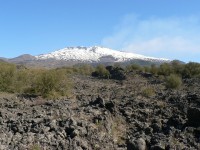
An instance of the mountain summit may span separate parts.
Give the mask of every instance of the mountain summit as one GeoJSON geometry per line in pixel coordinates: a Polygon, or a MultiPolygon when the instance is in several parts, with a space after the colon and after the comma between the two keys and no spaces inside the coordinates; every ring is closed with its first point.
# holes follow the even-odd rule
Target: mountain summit
{"type": "Polygon", "coordinates": [[[15,58],[9,59],[3,59],[9,62],[30,66],[36,67],[57,68],[55,67],[72,66],[78,64],[86,63],[95,65],[96,64],[102,63],[108,65],[118,62],[127,64],[128,63],[133,63],[141,65],[143,65],[160,64],[166,62],[170,62],[170,60],[162,58],[157,58],[144,56],[142,55],[114,50],[108,48],[96,46],[90,47],[84,47],[78,46],[80,47],[69,47],[52,52],[47,54],[43,54],[35,56],[32,56],[27,54],[19,56],[15,58]]]}
{"type": "Polygon", "coordinates": [[[156,62],[163,62],[170,61],[167,59],[159,58],[149,57],[137,54],[125,52],[118,51],[103,47],[96,46],[90,47],[82,47],[78,46],[80,47],[69,47],[52,52],[47,54],[43,54],[36,56],[36,59],[40,60],[53,59],[65,61],[71,61],[88,62],[92,62],[90,63],[97,62],[124,62],[128,61],[135,60],[135,59],[140,60],[156,62]]]}

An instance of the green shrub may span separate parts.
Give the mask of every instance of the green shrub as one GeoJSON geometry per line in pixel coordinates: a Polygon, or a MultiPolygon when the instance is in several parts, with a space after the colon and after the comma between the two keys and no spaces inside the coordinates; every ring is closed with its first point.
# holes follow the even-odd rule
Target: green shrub
{"type": "Polygon", "coordinates": [[[150,70],[151,73],[155,75],[157,75],[158,71],[158,67],[154,64],[152,64],[150,70]]]}
{"type": "Polygon", "coordinates": [[[160,81],[164,81],[165,80],[165,76],[163,75],[159,75],[158,78],[160,81]]]}
{"type": "Polygon", "coordinates": [[[34,93],[39,94],[43,96],[44,97],[48,97],[49,94],[52,93],[56,86],[56,82],[57,83],[55,76],[56,77],[54,72],[46,71],[38,75],[34,82],[36,82],[33,85],[33,92],[36,92],[34,93]]]}
{"type": "Polygon", "coordinates": [[[33,145],[28,149],[33,150],[42,150],[41,146],[37,145],[39,144],[35,144],[33,145]]]}
{"type": "Polygon", "coordinates": [[[171,74],[171,75],[167,77],[166,82],[166,87],[172,89],[176,89],[180,87],[182,83],[182,80],[180,76],[179,78],[179,76],[175,74],[171,74]]]}
{"type": "Polygon", "coordinates": [[[91,74],[94,70],[94,69],[91,65],[87,64],[84,64],[78,67],[78,72],[83,75],[91,75],[91,74]]]}
{"type": "Polygon", "coordinates": [[[106,69],[104,65],[98,65],[96,68],[95,72],[92,73],[92,76],[95,76],[100,78],[104,78],[108,79],[110,76],[110,74],[108,70],[106,69]]]}
{"type": "Polygon", "coordinates": [[[29,70],[23,69],[24,70],[20,70],[16,71],[12,87],[14,92],[20,93],[23,94],[24,90],[27,89],[30,84],[30,80],[31,82],[32,78],[30,78],[29,70]]]}
{"type": "MultiPolygon", "coordinates": [[[[72,84],[68,79],[67,74],[66,76],[65,70],[61,69],[62,70],[53,70],[55,69],[49,70],[41,70],[37,69],[35,70],[30,70],[30,73],[29,71],[27,80],[28,78],[27,84],[24,84],[23,88],[19,89],[23,92],[22,93],[28,94],[41,96],[44,98],[56,98],[64,96],[69,96],[72,85],[72,84]]],[[[21,81],[24,82],[26,81],[21,81]]]]}
{"type": "Polygon", "coordinates": [[[198,63],[191,62],[187,64],[186,64],[184,68],[182,76],[185,77],[189,78],[199,76],[200,74],[200,64],[198,63]]]}
{"type": "Polygon", "coordinates": [[[155,91],[152,87],[148,87],[144,89],[143,88],[142,95],[145,97],[150,97],[155,95],[155,91]]]}
{"type": "Polygon", "coordinates": [[[0,91],[7,92],[12,92],[12,86],[15,74],[16,68],[16,66],[15,65],[1,62],[0,65],[0,91]]]}
{"type": "Polygon", "coordinates": [[[173,74],[173,70],[171,65],[167,63],[164,63],[160,65],[158,72],[159,75],[169,76],[172,72],[173,74]]]}
{"type": "Polygon", "coordinates": [[[135,71],[137,70],[138,71],[143,71],[143,67],[139,65],[135,64],[133,64],[126,66],[126,69],[124,69],[128,72],[135,71]]]}
{"type": "Polygon", "coordinates": [[[172,61],[171,63],[173,70],[174,73],[180,75],[182,75],[184,71],[184,67],[185,65],[179,61],[177,60],[172,61]]]}
{"type": "Polygon", "coordinates": [[[144,71],[148,73],[151,72],[151,68],[147,66],[144,66],[144,71]]]}
{"type": "Polygon", "coordinates": [[[55,98],[61,96],[67,96],[69,91],[68,91],[70,87],[70,84],[67,78],[67,76],[61,71],[49,70],[42,73],[36,78],[35,85],[33,87],[33,91],[37,94],[41,95],[42,97],[49,98],[55,98]]]}
{"type": "Polygon", "coordinates": [[[56,71],[62,71],[66,73],[64,74],[73,74],[77,72],[78,72],[78,68],[72,67],[63,67],[61,68],[57,68],[56,71]]]}
{"type": "Polygon", "coordinates": [[[49,70],[41,69],[28,69],[25,67],[18,67],[18,68],[14,65],[13,64],[5,63],[0,62],[0,91],[5,92],[13,92],[21,94],[25,94],[36,95],[41,96],[45,98],[54,98],[62,96],[69,96],[72,85],[72,84],[68,79],[68,75],[69,69],[53,69],[49,70]]]}

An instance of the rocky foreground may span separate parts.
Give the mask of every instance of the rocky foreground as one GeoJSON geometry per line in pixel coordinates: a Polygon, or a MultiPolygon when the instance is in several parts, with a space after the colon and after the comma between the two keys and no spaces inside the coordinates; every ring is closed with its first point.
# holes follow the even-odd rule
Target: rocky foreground
{"type": "Polygon", "coordinates": [[[13,95],[9,94],[1,93],[0,98],[0,150],[52,150],[56,149],[61,150],[149,150],[173,150],[192,149],[190,150],[200,149],[200,80],[194,79],[184,80],[183,86],[178,90],[171,90],[165,88],[163,80],[156,77],[145,77],[138,74],[134,74],[123,81],[100,79],[89,77],[77,76],[73,77],[75,87],[70,98],[55,100],[46,100],[36,97],[30,97],[13,95]],[[146,94],[143,92],[146,87],[155,89],[155,93],[146,94]]]}

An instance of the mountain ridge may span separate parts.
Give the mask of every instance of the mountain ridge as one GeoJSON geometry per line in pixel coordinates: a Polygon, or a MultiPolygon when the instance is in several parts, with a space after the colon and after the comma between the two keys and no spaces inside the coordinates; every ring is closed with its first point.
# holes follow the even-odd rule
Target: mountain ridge
{"type": "Polygon", "coordinates": [[[108,64],[113,65],[111,64],[118,63],[127,64],[132,63],[142,65],[161,64],[166,62],[169,63],[170,61],[169,59],[161,58],[150,57],[142,55],[132,53],[128,52],[124,52],[111,49],[103,47],[96,46],[86,47],[80,46],[76,46],[78,47],[68,47],[51,52],[50,53],[33,56],[29,54],[24,54],[14,58],[8,59],[6,59],[7,62],[34,67],[40,67],[53,68],[67,66],[72,66],[78,64],[84,64],[84,63],[93,65],[100,64],[108,64]]]}
{"type": "Polygon", "coordinates": [[[80,46],[76,47],[67,47],[63,49],[57,50],[53,52],[51,52],[47,54],[43,54],[36,56],[36,59],[41,60],[52,58],[58,60],[77,60],[85,62],[99,62],[102,57],[106,57],[110,56],[113,57],[115,62],[121,62],[128,61],[133,59],[137,59],[153,61],[169,61],[169,59],[161,58],[150,57],[133,53],[128,52],[124,52],[111,49],[103,47],[95,46],[89,47],[85,47],[80,46]]]}

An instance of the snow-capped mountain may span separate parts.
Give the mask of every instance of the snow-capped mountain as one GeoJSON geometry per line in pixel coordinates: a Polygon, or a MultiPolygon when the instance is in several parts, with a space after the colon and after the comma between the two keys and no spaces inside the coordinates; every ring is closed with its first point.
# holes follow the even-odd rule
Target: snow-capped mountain
{"type": "Polygon", "coordinates": [[[144,56],[142,55],[114,50],[108,48],[102,47],[94,46],[92,47],[69,47],[52,52],[51,53],[34,56],[27,54],[19,56],[15,58],[10,59],[6,59],[7,62],[34,67],[40,67],[53,68],[60,67],[77,65],[81,64],[86,63],[93,65],[101,64],[110,65],[115,64],[113,63],[119,62],[125,65],[130,63],[134,63],[140,65],[145,65],[158,64],[158,65],[166,62],[170,62],[170,60],[162,58],[157,58],[144,56]]]}
{"type": "Polygon", "coordinates": [[[47,54],[43,54],[36,56],[35,56],[37,60],[43,60],[52,59],[66,61],[70,61],[89,62],[124,62],[134,60],[141,60],[154,62],[169,62],[169,60],[168,59],[160,58],[149,57],[137,54],[125,52],[118,51],[103,47],[94,46],[92,47],[69,47],[52,52],[47,54]]]}

